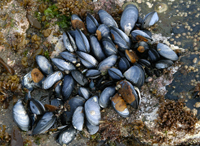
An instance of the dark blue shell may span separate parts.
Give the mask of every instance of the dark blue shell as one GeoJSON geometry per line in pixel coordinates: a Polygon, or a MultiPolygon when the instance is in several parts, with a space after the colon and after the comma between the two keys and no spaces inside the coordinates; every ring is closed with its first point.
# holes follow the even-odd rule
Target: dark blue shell
{"type": "Polygon", "coordinates": [[[98,22],[91,14],[87,13],[86,20],[86,22],[87,26],[86,26],[89,33],[94,34],[96,31],[99,24],[98,23],[98,22]]]}
{"type": "Polygon", "coordinates": [[[70,76],[72,75],[65,75],[64,78],[62,90],[62,93],[64,100],[67,100],[70,96],[73,90],[74,86],[74,81],[72,77],[70,76]]]}

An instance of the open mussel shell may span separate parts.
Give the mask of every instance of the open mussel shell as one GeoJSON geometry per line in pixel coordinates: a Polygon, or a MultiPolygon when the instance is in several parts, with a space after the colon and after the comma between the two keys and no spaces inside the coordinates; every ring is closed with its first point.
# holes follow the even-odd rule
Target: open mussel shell
{"type": "Polygon", "coordinates": [[[68,105],[69,103],[70,109],[71,110],[63,112],[62,117],[61,115],[62,123],[64,124],[68,124],[70,123],[74,112],[77,107],[82,106],[84,105],[85,101],[86,100],[82,97],[77,95],[77,96],[74,97],[70,99],[68,105]]]}
{"type": "Polygon", "coordinates": [[[89,69],[91,70],[87,70],[86,74],[86,78],[87,77],[91,79],[95,79],[98,78],[101,74],[102,73],[98,70],[94,69],[89,69]]]}
{"type": "Polygon", "coordinates": [[[117,87],[119,87],[118,92],[121,96],[126,102],[127,103],[129,104],[136,109],[138,108],[138,104],[139,102],[138,98],[139,98],[137,93],[133,85],[129,82],[125,80],[121,80],[123,81],[119,81],[117,84],[117,87]]]}
{"type": "Polygon", "coordinates": [[[45,107],[44,106],[39,100],[31,98],[29,104],[31,110],[33,114],[40,115],[44,114],[45,110],[45,107]]]}
{"type": "Polygon", "coordinates": [[[78,106],[80,107],[77,107],[73,114],[72,119],[72,124],[74,127],[76,129],[80,131],[82,131],[84,122],[84,111],[83,106],[78,106]]]}
{"type": "Polygon", "coordinates": [[[133,30],[131,33],[132,41],[134,41],[134,42],[139,40],[146,41],[151,40],[151,38],[148,34],[141,30],[133,30]]]}
{"type": "Polygon", "coordinates": [[[65,75],[64,78],[62,89],[62,93],[64,100],[67,100],[70,96],[73,90],[74,86],[74,80],[71,75],[65,75]]]}
{"type": "Polygon", "coordinates": [[[158,43],[157,46],[157,50],[160,55],[165,58],[173,61],[177,61],[178,59],[178,57],[176,53],[170,48],[166,45],[162,43],[158,43]]]}
{"type": "Polygon", "coordinates": [[[104,37],[111,39],[110,38],[110,30],[108,26],[104,24],[100,24],[97,29],[96,32],[97,38],[99,41],[104,37]]]}
{"type": "Polygon", "coordinates": [[[101,10],[98,11],[98,13],[101,23],[108,25],[106,26],[111,26],[119,28],[118,27],[118,26],[116,22],[111,15],[106,12],[106,11],[101,9],[101,10]]]}
{"type": "Polygon", "coordinates": [[[109,107],[108,106],[110,102],[110,98],[114,95],[116,91],[114,86],[109,86],[111,87],[106,87],[102,92],[99,98],[99,105],[103,108],[109,107]]]}
{"type": "Polygon", "coordinates": [[[91,35],[90,38],[91,50],[97,60],[100,61],[104,59],[105,59],[105,55],[99,42],[95,36],[93,35],[91,35]]]}
{"type": "Polygon", "coordinates": [[[118,45],[119,49],[122,51],[127,50],[125,49],[130,49],[131,43],[131,41],[129,37],[121,30],[115,27],[110,27],[110,30],[112,38],[115,44],[118,45]]]}
{"type": "Polygon", "coordinates": [[[98,23],[98,22],[91,14],[87,13],[86,20],[86,25],[87,29],[90,34],[94,34],[96,31],[99,24],[98,23]]]}
{"type": "Polygon", "coordinates": [[[65,47],[69,52],[73,52],[77,50],[77,47],[74,39],[73,38],[70,34],[70,33],[67,32],[66,34],[64,31],[63,36],[63,42],[65,47]]]}
{"type": "Polygon", "coordinates": [[[88,84],[88,80],[87,79],[80,71],[76,70],[75,70],[71,72],[72,76],[76,81],[78,83],[82,86],[84,86],[88,84]]]}
{"type": "Polygon", "coordinates": [[[47,77],[46,78],[43,83],[43,89],[48,89],[52,87],[55,83],[63,78],[63,76],[62,72],[58,71],[55,72],[47,77]]]}
{"type": "Polygon", "coordinates": [[[145,17],[142,23],[142,29],[148,28],[149,27],[155,24],[159,19],[158,15],[156,11],[154,11],[149,13],[145,16],[145,17]]]}
{"type": "Polygon", "coordinates": [[[84,22],[83,22],[80,18],[78,15],[74,14],[72,14],[71,19],[71,23],[73,28],[75,29],[79,29],[83,31],[85,35],[87,32],[84,22]]]}
{"type": "Polygon", "coordinates": [[[23,105],[21,100],[16,101],[18,102],[13,106],[13,112],[12,110],[13,114],[13,118],[15,122],[21,130],[26,131],[28,131],[30,129],[30,125],[31,121],[28,114],[25,109],[23,105]]]}
{"type": "Polygon", "coordinates": [[[99,125],[99,120],[100,122],[101,116],[100,107],[98,103],[98,97],[96,96],[94,96],[92,97],[86,101],[84,108],[87,120],[92,124],[95,125],[99,125]]]}
{"type": "Polygon", "coordinates": [[[122,98],[117,92],[111,99],[111,102],[113,107],[117,113],[121,116],[125,118],[129,116],[129,111],[125,102],[122,98]]]}
{"type": "Polygon", "coordinates": [[[56,66],[56,68],[57,66],[59,70],[64,71],[71,71],[76,69],[74,65],[70,62],[68,62],[62,59],[57,58],[53,58],[51,59],[52,61],[56,66]]]}
{"type": "Polygon", "coordinates": [[[144,83],[145,78],[145,74],[143,69],[137,65],[133,65],[133,66],[129,68],[125,73],[124,71],[124,77],[131,82],[131,83],[139,88],[141,88],[144,83]]]}
{"type": "Polygon", "coordinates": [[[88,52],[89,54],[90,50],[90,45],[88,40],[86,36],[78,29],[75,31],[75,38],[76,44],[78,48],[79,51],[88,52]]]}
{"type": "Polygon", "coordinates": [[[155,67],[158,69],[163,69],[168,67],[172,65],[173,63],[173,61],[169,60],[160,60],[155,63],[155,67]]]}
{"type": "Polygon", "coordinates": [[[66,128],[61,131],[59,135],[57,140],[60,145],[62,145],[66,144],[66,145],[70,143],[72,141],[73,141],[76,136],[76,129],[75,129],[71,126],[70,128],[66,128]]]}
{"type": "Polygon", "coordinates": [[[114,55],[118,53],[118,51],[116,47],[114,46],[116,45],[112,42],[113,41],[107,38],[102,38],[103,49],[105,54],[108,56],[114,55]]]}
{"type": "Polygon", "coordinates": [[[117,60],[117,55],[112,55],[108,57],[101,62],[99,63],[98,70],[102,73],[100,74],[105,75],[106,74],[108,69],[115,65],[115,64],[117,60]]]}
{"type": "Polygon", "coordinates": [[[108,68],[108,73],[112,79],[116,80],[120,80],[125,76],[123,76],[121,71],[119,69],[115,68],[110,68],[109,70],[108,68]]]}
{"type": "Polygon", "coordinates": [[[70,52],[65,51],[60,53],[61,57],[70,62],[74,64],[78,62],[77,57],[76,55],[70,53],[70,52]]]}
{"type": "Polygon", "coordinates": [[[36,61],[40,69],[44,74],[49,75],[53,73],[53,69],[51,64],[50,63],[47,58],[41,55],[37,55],[36,57],[36,61]]]}
{"type": "Polygon", "coordinates": [[[126,6],[122,14],[120,22],[121,29],[125,32],[128,37],[131,31],[134,27],[136,22],[137,22],[139,13],[138,14],[138,10],[136,6],[132,4],[130,4],[126,6]]]}
{"type": "Polygon", "coordinates": [[[128,60],[124,57],[123,57],[121,58],[120,59],[118,65],[119,69],[123,72],[125,72],[129,67],[130,69],[130,64],[128,60]]]}
{"type": "Polygon", "coordinates": [[[88,89],[83,87],[80,87],[78,91],[79,95],[83,97],[87,100],[90,96],[90,93],[88,89]]]}
{"type": "Polygon", "coordinates": [[[56,118],[52,112],[46,112],[38,122],[34,128],[32,132],[33,136],[34,135],[46,132],[46,131],[52,127],[56,120],[56,118]]]}
{"type": "Polygon", "coordinates": [[[91,55],[87,53],[79,51],[76,52],[78,56],[81,61],[81,62],[85,67],[89,68],[93,68],[97,67],[98,63],[98,61],[91,55]]]}

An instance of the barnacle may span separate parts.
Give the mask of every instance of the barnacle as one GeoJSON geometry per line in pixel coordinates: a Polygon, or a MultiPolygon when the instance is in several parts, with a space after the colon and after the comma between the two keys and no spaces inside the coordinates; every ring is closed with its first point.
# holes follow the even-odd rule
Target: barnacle
{"type": "Polygon", "coordinates": [[[161,104],[160,105],[158,112],[159,117],[158,118],[158,127],[165,130],[173,130],[173,129],[186,131],[187,132],[194,132],[195,128],[194,124],[198,121],[197,117],[193,116],[192,112],[184,109],[185,104],[184,102],[180,100],[176,102],[172,100],[167,100],[161,104]]]}
{"type": "Polygon", "coordinates": [[[92,11],[94,10],[94,6],[91,2],[90,0],[77,0],[75,1],[71,0],[60,0],[56,1],[59,3],[56,4],[58,8],[61,13],[67,16],[70,16],[70,14],[76,14],[82,17],[85,16],[85,15],[87,11],[92,11]]]}

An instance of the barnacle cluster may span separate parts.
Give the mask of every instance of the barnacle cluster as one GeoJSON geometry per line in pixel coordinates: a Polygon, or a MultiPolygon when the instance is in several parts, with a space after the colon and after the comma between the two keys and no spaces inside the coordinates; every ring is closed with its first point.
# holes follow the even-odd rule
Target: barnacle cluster
{"type": "Polygon", "coordinates": [[[6,142],[9,142],[10,140],[10,136],[6,131],[6,125],[2,125],[2,128],[0,125],[0,145],[1,145],[6,142]]]}
{"type": "Polygon", "coordinates": [[[17,51],[20,49],[26,48],[25,47],[29,42],[29,40],[26,40],[25,34],[20,34],[19,32],[15,32],[11,38],[11,42],[12,46],[16,52],[17,51]]]}
{"type": "Polygon", "coordinates": [[[186,110],[186,108],[184,108],[185,104],[183,101],[179,100],[177,102],[172,100],[167,100],[161,104],[160,105],[158,112],[159,117],[158,117],[157,121],[159,126],[159,128],[167,130],[175,130],[175,129],[179,131],[184,131],[193,133],[195,129],[195,123],[199,120],[190,112],[192,111],[186,110]]]}
{"type": "Polygon", "coordinates": [[[61,13],[67,15],[65,16],[70,16],[72,14],[77,14],[82,17],[84,17],[85,16],[87,11],[92,11],[94,10],[94,6],[90,0],[74,0],[76,1],[72,0],[58,0],[56,5],[57,5],[58,8],[61,13]]]}

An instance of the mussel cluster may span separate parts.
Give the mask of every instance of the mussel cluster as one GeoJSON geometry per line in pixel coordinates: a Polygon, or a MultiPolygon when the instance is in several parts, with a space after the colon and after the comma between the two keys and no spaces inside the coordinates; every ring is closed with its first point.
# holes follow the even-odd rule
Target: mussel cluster
{"type": "Polygon", "coordinates": [[[159,19],[156,12],[151,12],[143,19],[139,18],[137,6],[130,4],[125,7],[122,14],[120,24],[120,29],[115,21],[110,14],[103,10],[97,11],[102,25],[91,15],[87,13],[86,22],[86,27],[82,20],[75,14],[71,17],[72,23],[74,30],[63,33],[63,42],[66,49],[58,58],[52,58],[51,61],[41,55],[36,55],[36,61],[39,67],[34,69],[23,77],[22,83],[23,87],[29,90],[27,97],[29,102],[29,114],[20,100],[13,106],[13,116],[15,121],[22,131],[26,131],[30,130],[32,125],[32,135],[43,133],[52,127],[56,121],[61,119],[63,125],[71,125],[62,129],[58,137],[58,141],[61,145],[70,143],[74,138],[76,134],[76,130],[82,131],[85,122],[88,130],[90,134],[94,134],[98,131],[101,118],[101,108],[105,108],[109,106],[110,102],[117,113],[124,118],[130,115],[127,106],[129,104],[136,109],[139,109],[141,98],[139,90],[145,82],[145,77],[152,76],[152,70],[160,70],[169,67],[174,61],[178,60],[177,54],[164,43],[152,44],[151,32],[145,29],[155,24],[159,19]],[[46,90],[53,89],[55,98],[51,100],[50,105],[44,105],[38,100],[31,98],[30,92],[35,88],[41,88],[46,90]],[[69,109],[58,112],[63,106],[69,109]],[[72,98],[73,91],[79,94],[72,98]],[[36,121],[34,117],[40,117],[36,121]]]}

